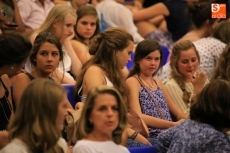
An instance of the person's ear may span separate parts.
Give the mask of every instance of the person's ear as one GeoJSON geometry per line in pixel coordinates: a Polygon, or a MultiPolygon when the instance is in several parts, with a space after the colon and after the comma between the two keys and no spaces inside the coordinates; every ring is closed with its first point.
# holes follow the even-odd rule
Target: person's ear
{"type": "Polygon", "coordinates": [[[54,20],[53,24],[52,24],[55,29],[59,23],[57,20],[54,20]]]}

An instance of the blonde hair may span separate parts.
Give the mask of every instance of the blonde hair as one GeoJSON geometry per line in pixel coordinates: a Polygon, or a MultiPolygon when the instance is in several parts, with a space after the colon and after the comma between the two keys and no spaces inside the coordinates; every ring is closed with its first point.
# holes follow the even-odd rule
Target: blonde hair
{"type": "Polygon", "coordinates": [[[54,22],[55,21],[59,21],[64,22],[66,16],[69,14],[75,17],[77,17],[75,10],[71,7],[65,4],[58,4],[54,6],[50,11],[47,17],[46,18],[46,19],[40,27],[37,30],[36,29],[34,33],[38,34],[42,32],[46,32],[44,31],[50,32],[52,28],[52,26],[54,22]]]}
{"type": "Polygon", "coordinates": [[[171,76],[177,83],[179,85],[183,92],[182,98],[185,103],[189,103],[189,100],[191,96],[191,93],[186,90],[185,86],[184,77],[178,69],[177,64],[180,57],[180,55],[182,51],[186,51],[191,48],[193,48],[198,58],[199,63],[200,61],[200,57],[198,51],[197,52],[196,48],[192,42],[188,40],[184,40],[179,42],[178,42],[173,46],[172,53],[170,58],[171,76]]]}
{"type": "Polygon", "coordinates": [[[102,86],[98,86],[90,90],[89,94],[87,96],[86,102],[83,104],[85,104],[83,108],[81,116],[77,123],[76,132],[75,130],[74,136],[76,140],[73,140],[73,142],[77,142],[75,141],[80,140],[86,137],[91,133],[93,129],[93,125],[90,123],[89,118],[95,104],[95,100],[98,95],[107,94],[113,95],[116,99],[118,107],[119,119],[119,123],[117,127],[113,132],[112,134],[113,140],[116,144],[120,144],[121,142],[121,137],[123,132],[127,125],[127,121],[126,112],[127,112],[126,105],[122,97],[118,91],[115,88],[106,86],[104,85],[100,85],[102,86]]]}
{"type": "Polygon", "coordinates": [[[9,125],[9,136],[11,140],[20,136],[25,144],[26,143],[28,147],[31,152],[54,153],[60,153],[64,152],[61,147],[57,145],[57,142],[61,136],[61,132],[58,128],[56,124],[56,120],[58,112],[58,104],[62,101],[64,96],[66,92],[62,87],[54,82],[47,79],[37,79],[32,81],[30,85],[26,88],[20,100],[20,104],[17,108],[14,118],[9,125]]]}

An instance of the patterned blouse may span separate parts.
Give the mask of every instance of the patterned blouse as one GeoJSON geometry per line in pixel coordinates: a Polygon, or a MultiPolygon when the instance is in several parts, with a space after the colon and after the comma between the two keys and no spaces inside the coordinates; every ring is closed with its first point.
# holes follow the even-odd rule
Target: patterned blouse
{"type": "MultiPolygon", "coordinates": [[[[157,84],[157,90],[153,91],[149,88],[141,86],[139,94],[139,99],[142,112],[144,114],[154,117],[162,119],[167,119],[165,120],[171,121],[172,119],[163,93],[159,86],[157,84]],[[154,97],[155,102],[154,103],[151,97],[148,93],[152,94],[153,99],[154,97]],[[159,108],[159,112],[158,110],[157,108],[159,108]]],[[[162,129],[149,128],[150,137],[155,137],[164,130],[162,129]]]]}
{"type": "Polygon", "coordinates": [[[229,153],[230,151],[230,140],[228,137],[228,135],[218,131],[214,129],[211,125],[199,123],[195,121],[189,119],[182,123],[178,126],[173,127],[165,131],[158,135],[158,139],[157,143],[158,153],[211,153],[229,153]]]}

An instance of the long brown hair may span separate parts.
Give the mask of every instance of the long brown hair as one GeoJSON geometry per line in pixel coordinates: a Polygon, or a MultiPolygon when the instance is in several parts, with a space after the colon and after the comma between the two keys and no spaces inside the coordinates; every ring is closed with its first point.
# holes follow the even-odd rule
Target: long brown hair
{"type": "Polygon", "coordinates": [[[24,143],[26,143],[30,151],[34,153],[65,153],[62,149],[57,143],[61,136],[61,132],[58,128],[56,124],[56,120],[58,113],[58,107],[59,103],[63,100],[64,95],[66,92],[62,87],[54,82],[47,79],[36,79],[30,83],[30,84],[25,90],[21,98],[20,103],[18,107],[14,117],[12,121],[9,125],[9,136],[11,140],[15,138],[21,137],[24,143]]]}
{"type": "MultiPolygon", "coordinates": [[[[95,65],[99,66],[103,71],[105,71],[109,79],[113,84],[115,88],[119,91],[124,98],[127,98],[128,93],[128,89],[126,85],[125,84],[125,78],[120,67],[119,66],[116,52],[120,52],[123,50],[128,46],[130,41],[134,41],[132,36],[124,29],[119,27],[112,27],[114,28],[110,28],[98,35],[93,38],[90,44],[89,50],[91,54],[95,55],[94,56],[82,66],[81,72],[77,80],[76,87],[76,91],[77,91],[81,88],[83,81],[84,76],[87,70],[90,66],[95,65]]],[[[76,97],[77,97],[77,92],[75,93],[76,97]]]]}
{"type": "Polygon", "coordinates": [[[230,91],[230,85],[229,81],[224,80],[220,79],[216,79],[211,82],[204,87],[202,91],[198,95],[196,100],[192,105],[190,109],[190,117],[191,119],[199,122],[208,124],[212,126],[217,130],[223,132],[221,131],[225,128],[230,128],[230,97],[229,99],[230,91]]]}

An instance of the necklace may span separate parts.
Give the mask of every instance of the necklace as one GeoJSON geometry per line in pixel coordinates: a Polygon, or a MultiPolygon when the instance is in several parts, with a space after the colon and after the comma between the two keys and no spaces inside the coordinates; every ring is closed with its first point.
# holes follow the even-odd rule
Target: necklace
{"type": "MultiPolygon", "coordinates": [[[[7,116],[4,108],[2,104],[2,101],[0,99],[0,104],[3,110],[4,115],[8,122],[9,122],[9,118],[7,116]]],[[[5,94],[4,96],[5,98],[11,113],[12,115],[12,109],[6,96],[5,94]]]]}
{"type": "Polygon", "coordinates": [[[152,85],[151,85],[141,77],[138,75],[139,78],[142,83],[143,83],[142,80],[151,88],[155,88],[154,87],[153,79],[151,79],[152,83],[152,85]]]}

